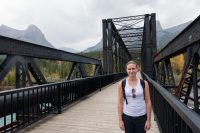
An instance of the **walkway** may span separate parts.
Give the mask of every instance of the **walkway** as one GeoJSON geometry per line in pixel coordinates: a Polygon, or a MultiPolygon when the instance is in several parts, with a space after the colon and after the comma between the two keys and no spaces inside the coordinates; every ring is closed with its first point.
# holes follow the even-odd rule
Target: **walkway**
{"type": "MultiPolygon", "coordinates": [[[[42,120],[36,123],[25,129],[20,131],[22,133],[26,132],[29,133],[122,133],[124,132],[120,130],[118,126],[117,109],[117,83],[114,84],[109,86],[110,87],[105,88],[100,92],[98,91],[77,102],[64,110],[63,110],[62,114],[56,115],[58,114],[53,114],[42,120]]],[[[147,132],[150,133],[159,133],[156,122],[154,120],[153,122],[154,117],[152,116],[152,127],[150,131],[147,132]]]]}

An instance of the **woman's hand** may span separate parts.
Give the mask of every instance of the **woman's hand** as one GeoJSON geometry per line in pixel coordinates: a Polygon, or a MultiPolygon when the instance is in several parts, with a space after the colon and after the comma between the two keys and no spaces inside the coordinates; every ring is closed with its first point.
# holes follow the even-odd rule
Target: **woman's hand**
{"type": "Polygon", "coordinates": [[[147,120],[145,123],[145,128],[144,126],[145,131],[149,130],[151,127],[151,123],[147,120]]]}
{"type": "Polygon", "coordinates": [[[125,130],[124,126],[124,122],[121,120],[120,119],[119,124],[120,129],[124,131],[125,130]]]}

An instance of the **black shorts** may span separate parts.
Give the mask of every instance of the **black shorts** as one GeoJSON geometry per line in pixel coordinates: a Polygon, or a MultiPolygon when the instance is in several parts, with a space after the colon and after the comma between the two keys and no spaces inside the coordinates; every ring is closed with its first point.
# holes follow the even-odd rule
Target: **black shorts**
{"type": "Polygon", "coordinates": [[[125,129],[125,133],[146,133],[146,131],[144,129],[145,123],[147,119],[147,115],[146,114],[142,116],[135,117],[129,116],[123,113],[122,118],[122,119],[124,123],[125,129]]]}

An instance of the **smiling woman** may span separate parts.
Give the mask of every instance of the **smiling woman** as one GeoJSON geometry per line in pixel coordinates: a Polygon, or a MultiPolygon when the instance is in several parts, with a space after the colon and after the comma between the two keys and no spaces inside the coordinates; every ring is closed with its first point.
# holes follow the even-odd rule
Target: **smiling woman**
{"type": "Polygon", "coordinates": [[[139,67],[136,62],[132,61],[129,61],[126,65],[126,71],[128,75],[128,77],[124,80],[119,83],[118,88],[118,110],[119,126],[121,130],[125,130],[125,133],[144,133],[151,128],[151,102],[149,92],[149,87],[148,82],[141,79],[137,78],[136,74],[138,73],[139,69],[139,67]]]}

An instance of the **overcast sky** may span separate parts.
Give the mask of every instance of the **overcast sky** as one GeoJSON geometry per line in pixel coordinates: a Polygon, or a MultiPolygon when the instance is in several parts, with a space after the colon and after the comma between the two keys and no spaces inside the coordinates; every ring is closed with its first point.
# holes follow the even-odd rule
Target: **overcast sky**
{"type": "Polygon", "coordinates": [[[0,0],[0,23],[19,30],[23,30],[27,28],[31,24],[36,25],[44,34],[49,42],[53,44],[56,48],[62,47],[66,47],[73,48],[77,50],[83,50],[98,43],[102,36],[102,19],[108,18],[139,15],[142,14],[154,13],[155,12],[157,16],[157,20],[161,22],[162,27],[165,28],[180,24],[188,21],[193,20],[200,15],[200,0],[0,0]]]}

